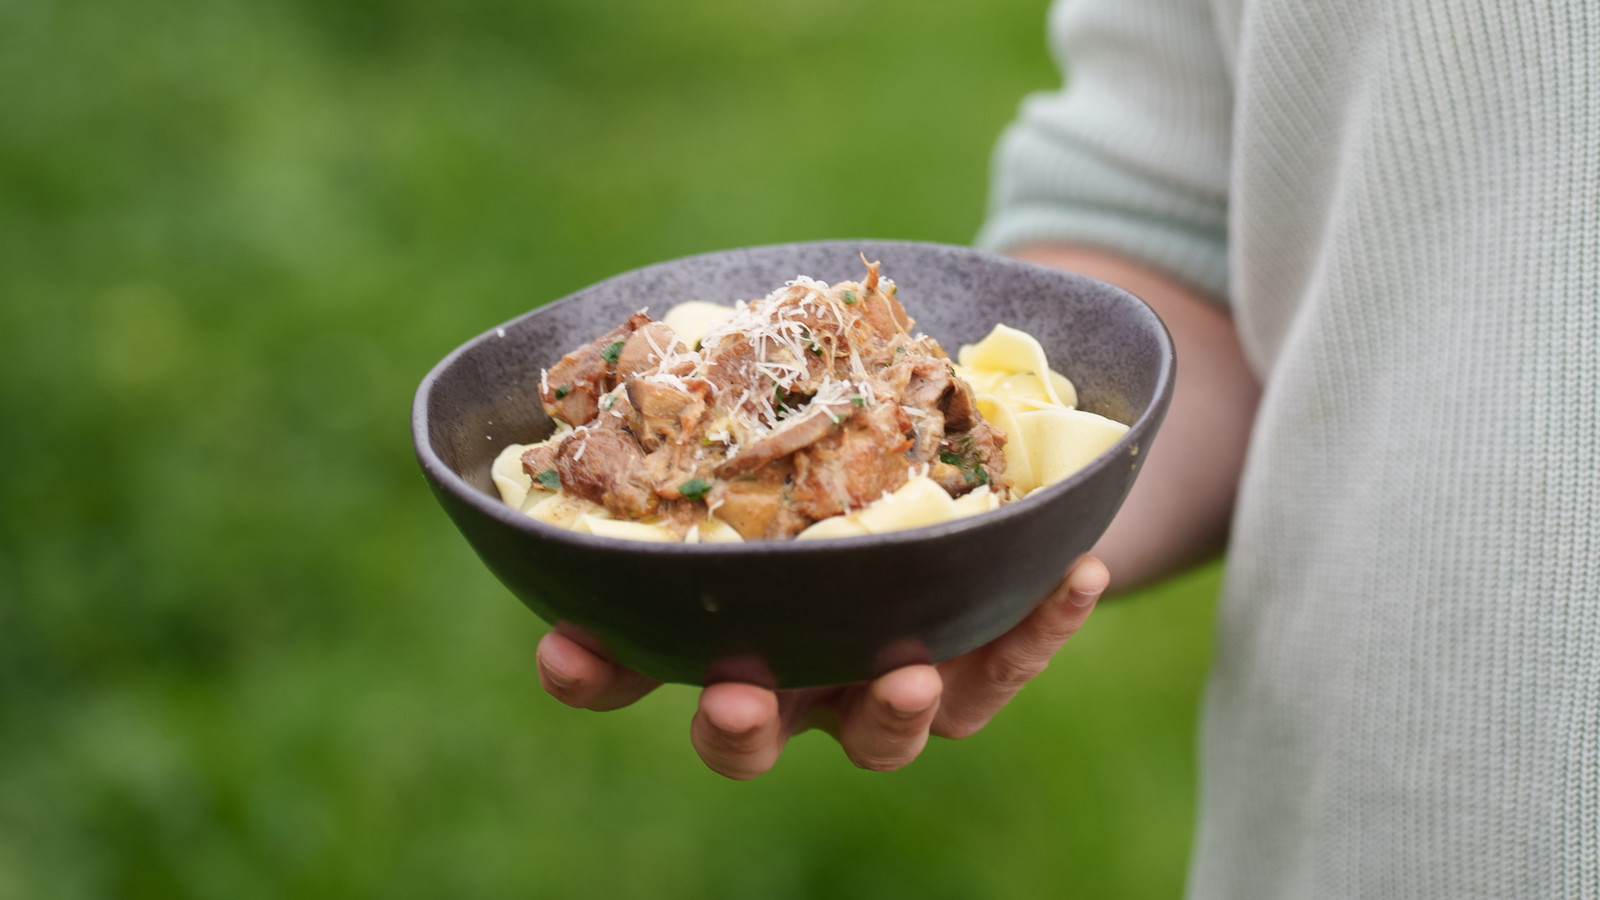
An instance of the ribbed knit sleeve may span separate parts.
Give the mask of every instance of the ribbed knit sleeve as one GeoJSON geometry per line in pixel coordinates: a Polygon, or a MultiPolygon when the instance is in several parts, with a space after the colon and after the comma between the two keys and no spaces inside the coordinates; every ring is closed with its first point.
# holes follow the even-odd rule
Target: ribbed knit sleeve
{"type": "Polygon", "coordinates": [[[1228,74],[1208,4],[1202,0],[1077,0],[1054,5],[1050,22],[1051,48],[1068,73],[1065,89],[1028,97],[1018,118],[1003,136],[995,156],[989,217],[978,238],[979,246],[1001,250],[1039,242],[1066,242],[1109,250],[1154,266],[1218,299],[1227,292],[1227,201],[1231,99],[1228,74]]]}

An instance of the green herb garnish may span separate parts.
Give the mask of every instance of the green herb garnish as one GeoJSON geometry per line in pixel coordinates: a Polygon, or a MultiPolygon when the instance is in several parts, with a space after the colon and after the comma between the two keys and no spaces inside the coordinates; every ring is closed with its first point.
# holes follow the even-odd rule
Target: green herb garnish
{"type": "Polygon", "coordinates": [[[940,462],[950,465],[961,471],[964,481],[970,485],[981,485],[990,483],[989,474],[979,458],[969,449],[965,455],[950,451],[941,451],[938,456],[940,462]]]}
{"type": "Polygon", "coordinates": [[[843,300],[846,305],[853,305],[857,302],[857,298],[854,292],[851,290],[845,289],[842,294],[843,300]]]}
{"type": "Polygon", "coordinates": [[[602,358],[610,365],[614,366],[617,362],[624,345],[624,341],[616,341],[607,347],[602,352],[602,358]]]}
{"type": "Polygon", "coordinates": [[[559,473],[554,469],[549,469],[539,474],[535,479],[545,490],[552,491],[558,491],[561,487],[561,483],[559,473]]]}
{"type": "Polygon", "coordinates": [[[702,499],[710,491],[713,486],[711,482],[701,478],[693,478],[679,485],[679,492],[685,499],[696,500],[702,499]]]}
{"type": "Polygon", "coordinates": [[[568,395],[572,390],[572,385],[560,385],[555,389],[554,394],[555,399],[561,399],[568,395]]]}
{"type": "Polygon", "coordinates": [[[852,404],[857,407],[865,407],[865,398],[861,395],[853,395],[851,399],[852,404]]]}

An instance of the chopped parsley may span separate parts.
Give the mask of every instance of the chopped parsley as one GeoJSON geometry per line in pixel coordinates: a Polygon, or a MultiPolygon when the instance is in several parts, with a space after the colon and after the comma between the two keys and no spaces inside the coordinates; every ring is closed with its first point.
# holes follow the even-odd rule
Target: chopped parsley
{"type": "Polygon", "coordinates": [[[857,407],[865,407],[865,400],[864,396],[858,394],[851,397],[852,404],[857,407]]]}
{"type": "Polygon", "coordinates": [[[554,469],[549,469],[540,473],[535,479],[545,490],[552,491],[558,491],[561,487],[561,483],[559,473],[554,469]]]}
{"type": "Polygon", "coordinates": [[[701,478],[693,478],[679,485],[678,491],[685,499],[698,500],[706,496],[713,486],[711,482],[701,478]]]}
{"type": "Polygon", "coordinates": [[[601,355],[608,365],[614,366],[617,362],[624,345],[624,341],[616,341],[604,349],[601,355]]]}
{"type": "Polygon", "coordinates": [[[854,291],[847,289],[842,292],[843,302],[847,305],[853,305],[858,301],[854,291]]]}
{"type": "Polygon", "coordinates": [[[967,452],[959,453],[948,451],[941,451],[938,456],[941,462],[959,469],[966,483],[970,485],[982,485],[990,483],[990,476],[977,454],[972,451],[969,442],[962,442],[967,452]]]}
{"type": "Polygon", "coordinates": [[[563,398],[569,394],[572,390],[572,385],[559,385],[554,391],[554,397],[558,400],[563,398]]]}

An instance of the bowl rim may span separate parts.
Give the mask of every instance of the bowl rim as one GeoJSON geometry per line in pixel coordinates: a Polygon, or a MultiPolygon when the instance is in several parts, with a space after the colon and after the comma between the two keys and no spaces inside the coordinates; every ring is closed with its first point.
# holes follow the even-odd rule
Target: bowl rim
{"type": "Polygon", "coordinates": [[[1172,392],[1176,361],[1171,336],[1161,319],[1145,301],[1127,289],[1084,275],[972,247],[934,242],[863,238],[783,242],[727,248],[667,259],[624,270],[528,310],[459,344],[429,370],[414,393],[411,419],[413,447],[420,465],[433,483],[473,509],[531,537],[590,551],[622,550],[647,556],[761,557],[826,555],[844,550],[864,550],[956,536],[993,527],[1027,515],[1067,493],[1122,457],[1163,416],[1172,392]],[[878,247],[944,251],[987,258],[989,262],[1102,285],[1135,301],[1141,315],[1148,318],[1160,348],[1152,402],[1148,402],[1118,441],[1073,475],[990,511],[927,525],[883,533],[842,537],[693,544],[631,540],[572,531],[544,523],[506,505],[500,498],[480,491],[440,458],[430,439],[428,405],[437,382],[462,358],[487,341],[500,338],[505,330],[560,304],[579,301],[579,296],[614,281],[658,268],[706,258],[798,248],[852,247],[868,244],[878,247]]]}

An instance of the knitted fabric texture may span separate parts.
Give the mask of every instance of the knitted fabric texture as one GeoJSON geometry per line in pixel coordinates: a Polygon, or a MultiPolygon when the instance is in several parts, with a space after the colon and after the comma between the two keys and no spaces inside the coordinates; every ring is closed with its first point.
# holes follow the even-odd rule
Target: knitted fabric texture
{"type": "Polygon", "coordinates": [[[1048,240],[1100,247],[1155,265],[1228,304],[1265,389],[1236,514],[1201,740],[1201,810],[1189,881],[1191,897],[1600,898],[1600,51],[1600,7],[1590,1],[1394,0],[1077,0],[1052,10],[1051,41],[1070,72],[1065,90],[1029,98],[997,151],[992,210],[978,243],[997,249],[1048,240]]]}

